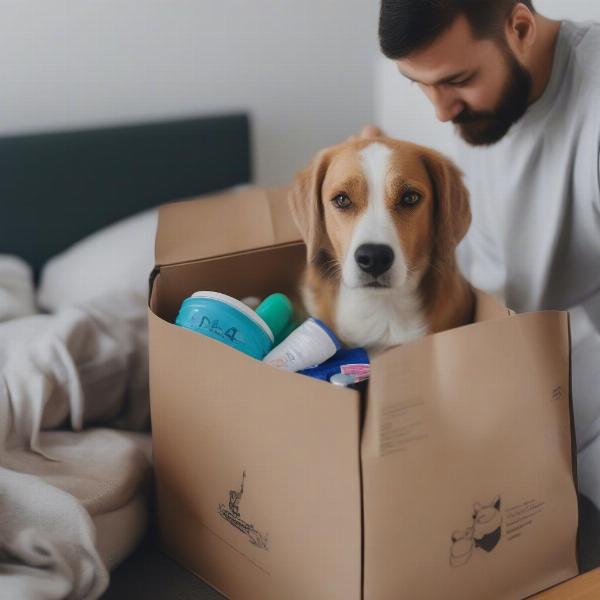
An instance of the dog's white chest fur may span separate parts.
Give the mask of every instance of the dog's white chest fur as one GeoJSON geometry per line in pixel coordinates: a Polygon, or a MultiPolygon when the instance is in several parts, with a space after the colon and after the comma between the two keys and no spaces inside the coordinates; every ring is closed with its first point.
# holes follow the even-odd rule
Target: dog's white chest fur
{"type": "Polygon", "coordinates": [[[356,289],[347,288],[342,284],[339,289],[336,310],[336,329],[344,341],[351,346],[362,346],[374,350],[381,350],[391,346],[402,344],[424,336],[427,332],[427,326],[417,293],[395,293],[391,290],[377,291],[362,288],[356,289]]]}

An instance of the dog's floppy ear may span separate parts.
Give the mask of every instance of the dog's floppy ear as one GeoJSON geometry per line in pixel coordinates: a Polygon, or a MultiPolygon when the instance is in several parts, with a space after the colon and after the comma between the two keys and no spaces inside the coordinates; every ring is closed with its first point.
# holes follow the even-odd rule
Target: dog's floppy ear
{"type": "Polygon", "coordinates": [[[307,262],[312,263],[317,260],[320,250],[329,245],[323,218],[323,206],[321,198],[321,190],[329,162],[329,153],[325,150],[321,150],[306,168],[297,174],[288,197],[292,214],[306,244],[307,250],[307,262]]]}
{"type": "Polygon", "coordinates": [[[463,182],[463,174],[451,160],[436,152],[431,151],[423,154],[423,160],[431,181],[435,198],[434,216],[435,238],[435,243],[438,259],[452,259],[457,245],[464,237],[471,223],[471,212],[469,202],[469,194],[463,182]]]}

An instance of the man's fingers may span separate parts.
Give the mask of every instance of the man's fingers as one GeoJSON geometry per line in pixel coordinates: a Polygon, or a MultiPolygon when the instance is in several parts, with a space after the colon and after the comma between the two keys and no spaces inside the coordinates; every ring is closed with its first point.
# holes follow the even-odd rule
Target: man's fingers
{"type": "Polygon", "coordinates": [[[362,130],[360,134],[360,138],[366,138],[383,136],[384,135],[381,129],[373,125],[366,125],[362,130]]]}
{"type": "Polygon", "coordinates": [[[367,138],[383,136],[385,135],[381,129],[373,125],[368,125],[363,128],[359,134],[354,134],[350,136],[345,140],[346,142],[357,141],[361,139],[367,139],[367,138]]]}

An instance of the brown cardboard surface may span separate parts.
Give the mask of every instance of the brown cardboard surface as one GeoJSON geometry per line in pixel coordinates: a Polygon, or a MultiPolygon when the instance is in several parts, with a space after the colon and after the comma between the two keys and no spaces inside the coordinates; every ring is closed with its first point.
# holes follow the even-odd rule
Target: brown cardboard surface
{"type": "Polygon", "coordinates": [[[360,571],[359,394],[299,375],[279,371],[215,341],[163,321],[150,311],[151,377],[151,399],[154,451],[161,535],[170,553],[229,597],[255,599],[360,598],[360,571]],[[230,490],[239,490],[244,471],[246,475],[242,499],[239,506],[240,518],[268,540],[267,549],[254,545],[250,536],[236,528],[219,513],[220,505],[228,506],[230,490]]]}
{"type": "Polygon", "coordinates": [[[155,258],[157,265],[175,264],[275,245],[301,241],[301,236],[291,216],[287,203],[287,188],[267,189],[255,186],[248,186],[241,189],[162,205],[159,210],[159,221],[156,239],[155,258]]]}
{"type": "Polygon", "coordinates": [[[505,317],[445,332],[391,350],[373,361],[362,450],[364,510],[365,600],[397,599],[399,590],[412,590],[408,597],[457,599],[474,598],[520,599],[578,574],[576,555],[577,501],[571,470],[571,441],[569,425],[569,362],[568,319],[566,313],[546,312],[505,317]],[[463,531],[473,523],[473,504],[489,505],[500,496],[500,510],[487,511],[500,527],[498,544],[488,551],[463,542],[454,545],[450,537],[455,530],[463,531]],[[470,559],[463,553],[471,548],[470,559]]]}

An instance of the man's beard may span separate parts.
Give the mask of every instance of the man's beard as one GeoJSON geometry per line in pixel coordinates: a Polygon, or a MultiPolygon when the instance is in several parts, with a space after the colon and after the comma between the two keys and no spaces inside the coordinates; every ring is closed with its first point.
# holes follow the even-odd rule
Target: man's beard
{"type": "Polygon", "coordinates": [[[507,47],[504,51],[509,69],[508,77],[498,105],[495,110],[486,112],[476,112],[467,108],[452,120],[462,138],[471,145],[490,145],[496,143],[507,133],[511,126],[521,118],[527,110],[529,97],[532,85],[532,79],[530,74],[517,60],[507,47]]]}

